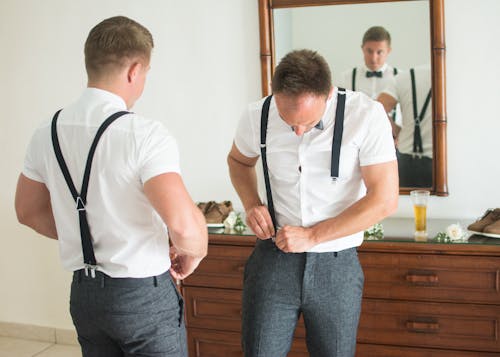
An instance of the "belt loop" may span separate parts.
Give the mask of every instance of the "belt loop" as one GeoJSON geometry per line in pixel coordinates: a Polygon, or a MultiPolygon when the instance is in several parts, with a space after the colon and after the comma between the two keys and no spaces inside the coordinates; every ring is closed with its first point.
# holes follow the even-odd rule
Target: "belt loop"
{"type": "Polygon", "coordinates": [[[338,256],[338,252],[334,252],[334,257],[337,257],[338,256]]]}
{"type": "Polygon", "coordinates": [[[153,279],[154,287],[157,287],[158,285],[158,281],[157,276],[154,276],[153,279]]]}
{"type": "Polygon", "coordinates": [[[81,284],[82,280],[82,270],[79,270],[75,273],[77,273],[77,280],[78,284],[81,284]]]}
{"type": "Polygon", "coordinates": [[[104,288],[105,286],[105,275],[103,274],[101,274],[101,288],[104,288]]]}

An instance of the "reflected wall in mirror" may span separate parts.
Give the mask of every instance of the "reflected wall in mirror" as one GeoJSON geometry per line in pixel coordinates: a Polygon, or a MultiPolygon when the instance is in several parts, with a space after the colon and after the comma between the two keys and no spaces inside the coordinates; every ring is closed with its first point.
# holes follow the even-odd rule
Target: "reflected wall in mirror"
{"type": "MultiPolygon", "coordinates": [[[[275,66],[284,55],[293,49],[308,48],[316,50],[326,58],[332,69],[334,86],[338,83],[345,85],[347,72],[352,71],[353,67],[362,67],[364,63],[361,42],[364,33],[370,26],[384,26],[391,34],[392,50],[386,62],[403,71],[421,65],[432,65],[432,104],[427,111],[432,111],[432,125],[427,125],[428,151],[433,158],[432,169],[432,182],[429,188],[434,195],[447,196],[445,83],[444,62],[445,49],[444,44],[443,0],[374,1],[368,0],[341,1],[315,0],[259,0],[261,47],[262,81],[263,95],[270,94],[270,81],[275,66]]],[[[414,187],[400,186],[400,193],[407,194],[414,187]]],[[[410,77],[407,71],[405,76],[410,77]]]]}

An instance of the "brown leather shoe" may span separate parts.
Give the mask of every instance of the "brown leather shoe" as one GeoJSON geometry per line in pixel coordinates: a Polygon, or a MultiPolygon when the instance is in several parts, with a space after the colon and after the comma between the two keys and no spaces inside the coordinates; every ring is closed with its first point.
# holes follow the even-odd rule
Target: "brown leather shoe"
{"type": "Polygon", "coordinates": [[[224,201],[220,203],[216,203],[215,201],[210,201],[206,203],[199,203],[198,206],[202,211],[204,215],[207,222],[211,224],[217,223],[222,224],[229,214],[233,209],[231,201],[224,201]]]}
{"type": "Polygon", "coordinates": [[[484,227],[483,233],[491,234],[500,235],[500,218],[495,222],[484,227]]]}
{"type": "MultiPolygon", "coordinates": [[[[468,230],[478,232],[483,232],[487,226],[491,225],[500,220],[500,208],[495,208],[497,209],[488,209],[481,218],[477,221],[471,224],[467,227],[468,230]]],[[[499,224],[499,229],[500,227],[500,222],[499,224]]]]}

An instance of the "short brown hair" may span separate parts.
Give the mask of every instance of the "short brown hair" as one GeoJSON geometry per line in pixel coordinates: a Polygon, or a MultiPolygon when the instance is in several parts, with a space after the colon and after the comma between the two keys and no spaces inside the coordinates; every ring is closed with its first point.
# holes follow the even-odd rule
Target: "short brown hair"
{"type": "Polygon", "coordinates": [[[152,35],[145,27],[133,20],[123,16],[116,16],[104,20],[95,26],[90,32],[85,43],[85,64],[89,78],[98,78],[107,73],[120,69],[132,59],[140,59],[149,63],[152,48],[154,47],[152,35]]]}
{"type": "Polygon", "coordinates": [[[363,37],[362,44],[363,45],[367,42],[373,41],[377,42],[386,41],[390,47],[391,43],[391,38],[390,34],[384,27],[380,26],[373,26],[368,29],[365,33],[363,37]]]}
{"type": "Polygon", "coordinates": [[[302,94],[311,94],[328,96],[332,86],[331,71],[325,59],[315,51],[304,49],[302,50],[296,50],[289,53],[283,57],[275,70],[272,81],[272,87],[273,93],[281,93],[294,96],[302,94]]]}

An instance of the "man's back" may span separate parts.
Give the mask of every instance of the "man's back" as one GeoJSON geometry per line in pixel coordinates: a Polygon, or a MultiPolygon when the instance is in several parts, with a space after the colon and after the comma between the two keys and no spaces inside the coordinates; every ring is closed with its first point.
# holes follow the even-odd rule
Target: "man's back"
{"type": "MultiPolygon", "coordinates": [[[[143,185],[149,178],[165,172],[179,172],[178,154],[175,140],[160,123],[145,119],[135,114],[126,114],[108,127],[98,143],[92,166],[88,190],[86,209],[100,271],[114,277],[138,277],[153,276],[163,272],[170,266],[166,255],[168,244],[166,227],[144,194],[143,185]]],[[[38,129],[28,152],[24,174],[34,180],[44,182],[49,190],[57,228],[63,266],[68,270],[73,271],[83,268],[83,264],[78,217],[75,204],[56,160],[50,137],[50,122],[38,129]]],[[[57,129],[61,150],[76,188],[80,190],[89,149],[99,126],[113,113],[127,109],[121,98],[109,92],[89,87],[76,102],[63,109],[58,118],[57,129]]]]}

